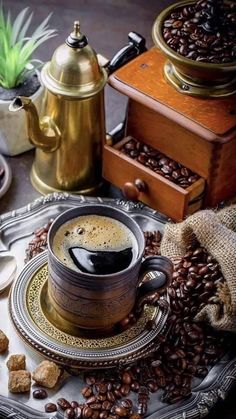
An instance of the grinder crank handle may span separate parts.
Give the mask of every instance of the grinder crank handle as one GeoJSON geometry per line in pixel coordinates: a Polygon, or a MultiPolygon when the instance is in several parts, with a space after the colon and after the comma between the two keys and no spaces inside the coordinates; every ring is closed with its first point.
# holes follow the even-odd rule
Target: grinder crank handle
{"type": "Polygon", "coordinates": [[[127,45],[117,52],[107,65],[106,68],[109,74],[113,73],[115,71],[123,65],[144,52],[147,50],[146,45],[146,39],[136,32],[132,31],[128,35],[129,44],[127,45]]]}

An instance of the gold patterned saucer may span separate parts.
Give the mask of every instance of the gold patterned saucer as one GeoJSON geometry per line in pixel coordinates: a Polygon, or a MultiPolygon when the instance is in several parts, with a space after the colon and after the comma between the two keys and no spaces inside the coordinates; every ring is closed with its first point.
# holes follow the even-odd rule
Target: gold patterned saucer
{"type": "Polygon", "coordinates": [[[164,332],[167,315],[167,309],[146,305],[137,322],[125,331],[111,334],[105,337],[94,337],[92,331],[85,331],[73,326],[58,315],[48,301],[47,292],[48,275],[47,262],[47,250],[31,260],[25,267],[15,282],[12,289],[9,309],[11,318],[16,329],[21,338],[34,349],[50,359],[73,368],[96,368],[113,367],[119,364],[132,362],[153,352],[158,347],[158,335],[164,332]],[[151,319],[156,325],[153,331],[148,329],[147,324],[151,319]]]}

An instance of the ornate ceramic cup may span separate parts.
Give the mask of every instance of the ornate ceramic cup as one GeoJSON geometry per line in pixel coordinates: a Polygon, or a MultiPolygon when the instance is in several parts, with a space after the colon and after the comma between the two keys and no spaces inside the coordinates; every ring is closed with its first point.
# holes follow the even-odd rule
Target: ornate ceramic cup
{"type": "MultiPolygon", "coordinates": [[[[48,266],[49,274],[48,289],[50,301],[57,312],[66,320],[79,327],[89,329],[103,329],[110,328],[127,316],[133,308],[137,300],[137,295],[142,296],[156,290],[165,288],[169,283],[172,277],[172,264],[170,260],[161,256],[153,256],[143,259],[145,244],[144,235],[138,224],[132,217],[118,209],[102,204],[87,204],[80,207],[71,209],[58,216],[51,226],[48,236],[48,266]],[[114,251],[109,254],[107,267],[106,253],[95,254],[95,258],[99,256],[103,273],[92,273],[80,268],[84,259],[86,259],[87,251],[83,249],[86,255],[78,256],[79,265],[75,265],[68,255],[64,258],[58,256],[58,248],[63,247],[63,243],[57,242],[57,252],[55,242],[55,236],[59,228],[63,228],[74,219],[81,220],[81,217],[90,216],[108,217],[111,222],[118,221],[122,231],[124,227],[128,236],[127,241],[131,240],[131,254],[126,253],[125,258],[121,255],[116,255],[114,251]],[[150,270],[156,273],[154,278],[141,284],[143,278],[150,270]],[[115,260],[119,256],[125,260],[115,260]],[[115,272],[112,272],[113,267],[115,272]]],[[[113,243],[120,234],[115,235],[111,228],[108,235],[113,243]]],[[[66,236],[66,242],[70,241],[70,233],[65,229],[61,239],[66,236]]],[[[90,233],[89,237],[93,237],[93,232],[98,226],[90,228],[90,233]]],[[[78,235],[83,234],[83,228],[77,228],[78,235]]],[[[71,247],[73,257],[73,250],[77,251],[79,247],[71,247]]],[[[75,236],[73,236],[73,246],[75,242],[75,236]]]]}

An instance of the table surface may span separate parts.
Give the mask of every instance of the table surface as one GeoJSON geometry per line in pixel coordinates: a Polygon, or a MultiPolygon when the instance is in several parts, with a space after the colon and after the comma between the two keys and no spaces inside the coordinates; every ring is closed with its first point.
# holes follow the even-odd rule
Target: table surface
{"type": "MultiPolygon", "coordinates": [[[[26,6],[30,5],[34,13],[34,22],[39,23],[46,15],[52,11],[51,26],[58,29],[58,36],[51,39],[47,45],[39,47],[37,57],[44,61],[49,60],[56,47],[61,44],[71,31],[75,18],[81,20],[83,32],[88,35],[90,44],[99,52],[110,59],[121,47],[127,43],[127,35],[131,30],[135,30],[147,38],[147,47],[152,46],[151,33],[152,24],[158,12],[166,6],[172,3],[172,0],[150,0],[146,3],[142,0],[123,0],[119,1],[111,0],[96,0],[96,8],[94,1],[75,0],[42,0],[39,4],[38,0],[7,0],[6,7],[11,9],[13,16],[26,6]]],[[[32,187],[29,177],[30,171],[34,157],[34,149],[21,155],[6,158],[12,170],[13,177],[10,189],[0,200],[0,214],[22,207],[41,195],[32,187]]],[[[124,119],[126,103],[125,98],[107,86],[105,90],[106,112],[107,131],[111,129],[124,119]]],[[[236,410],[234,398],[236,394],[235,389],[227,400],[218,404],[206,419],[236,419],[236,410]]]]}

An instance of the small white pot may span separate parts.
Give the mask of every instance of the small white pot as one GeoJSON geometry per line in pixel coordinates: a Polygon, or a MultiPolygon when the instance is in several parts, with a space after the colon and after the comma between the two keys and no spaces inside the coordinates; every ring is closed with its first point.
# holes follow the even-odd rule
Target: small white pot
{"type": "MultiPolygon", "coordinates": [[[[27,129],[26,118],[25,112],[15,112],[13,113],[8,110],[11,101],[5,100],[7,101],[0,100],[0,153],[8,156],[12,156],[20,154],[24,152],[33,148],[34,146],[29,142],[28,137],[27,129]]],[[[42,99],[44,91],[44,86],[41,85],[39,88],[30,98],[36,106],[39,113],[41,109],[42,99]]]]}

